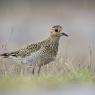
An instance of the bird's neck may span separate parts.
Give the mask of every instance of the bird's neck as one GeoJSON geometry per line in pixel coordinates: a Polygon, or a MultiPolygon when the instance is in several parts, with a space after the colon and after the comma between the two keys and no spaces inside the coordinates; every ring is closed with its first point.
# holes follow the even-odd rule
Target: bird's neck
{"type": "Polygon", "coordinates": [[[60,37],[52,36],[49,37],[49,38],[51,42],[58,42],[59,44],[59,41],[60,37]]]}
{"type": "Polygon", "coordinates": [[[47,44],[48,45],[49,44],[53,44],[53,45],[57,44],[58,46],[59,42],[59,39],[61,38],[57,37],[53,37],[49,36],[47,39],[39,43],[43,46],[47,44]]]}

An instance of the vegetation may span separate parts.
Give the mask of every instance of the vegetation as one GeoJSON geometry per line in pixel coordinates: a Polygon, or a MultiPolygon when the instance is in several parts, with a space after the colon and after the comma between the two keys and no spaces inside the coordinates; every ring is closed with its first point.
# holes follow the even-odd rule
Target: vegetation
{"type": "Polygon", "coordinates": [[[25,74],[13,74],[15,75],[11,74],[7,74],[1,77],[0,80],[0,89],[5,89],[20,88],[24,88],[39,87],[50,87],[54,86],[52,87],[60,86],[70,83],[74,83],[79,82],[77,83],[86,84],[84,83],[89,84],[87,83],[91,84],[95,82],[95,76],[94,72],[90,71],[92,70],[86,69],[82,69],[80,70],[79,70],[75,72],[71,71],[65,72],[60,72],[62,71],[57,72],[51,71],[47,72],[43,72],[39,75],[35,74],[37,75],[27,74],[29,73],[25,74]]]}

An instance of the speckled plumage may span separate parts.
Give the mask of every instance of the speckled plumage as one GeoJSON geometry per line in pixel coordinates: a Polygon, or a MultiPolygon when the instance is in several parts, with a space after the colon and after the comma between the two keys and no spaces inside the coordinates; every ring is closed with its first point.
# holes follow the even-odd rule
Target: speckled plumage
{"type": "Polygon", "coordinates": [[[21,63],[25,63],[33,66],[33,71],[32,71],[34,74],[34,70],[37,65],[39,67],[38,72],[39,74],[40,70],[41,66],[42,66],[49,63],[55,59],[58,51],[59,41],[60,37],[63,35],[68,36],[67,34],[63,33],[61,33],[62,29],[63,28],[59,25],[54,25],[56,26],[53,26],[50,32],[50,36],[45,40],[37,43],[28,45],[28,46],[20,50],[18,50],[14,52],[1,54],[1,56],[8,57],[6,58],[11,58],[15,60],[16,60],[16,62],[20,64],[21,63]]]}

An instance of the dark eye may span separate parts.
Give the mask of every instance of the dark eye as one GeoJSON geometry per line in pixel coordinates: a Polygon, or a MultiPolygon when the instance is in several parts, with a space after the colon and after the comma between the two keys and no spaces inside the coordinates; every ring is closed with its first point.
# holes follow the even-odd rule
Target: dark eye
{"type": "Polygon", "coordinates": [[[58,29],[55,29],[55,32],[58,32],[58,29]]]}

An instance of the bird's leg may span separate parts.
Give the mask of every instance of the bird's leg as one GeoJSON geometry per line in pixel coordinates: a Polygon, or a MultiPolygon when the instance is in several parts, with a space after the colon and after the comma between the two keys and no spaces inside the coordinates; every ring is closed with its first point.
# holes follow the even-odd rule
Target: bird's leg
{"type": "Polygon", "coordinates": [[[38,68],[38,73],[37,71],[38,75],[40,74],[41,66],[41,64],[38,68]]]}
{"type": "Polygon", "coordinates": [[[35,72],[35,70],[36,64],[35,66],[34,64],[32,71],[33,76],[35,72]]]}
{"type": "Polygon", "coordinates": [[[33,76],[35,72],[35,68],[33,67],[32,72],[33,76]]]}

